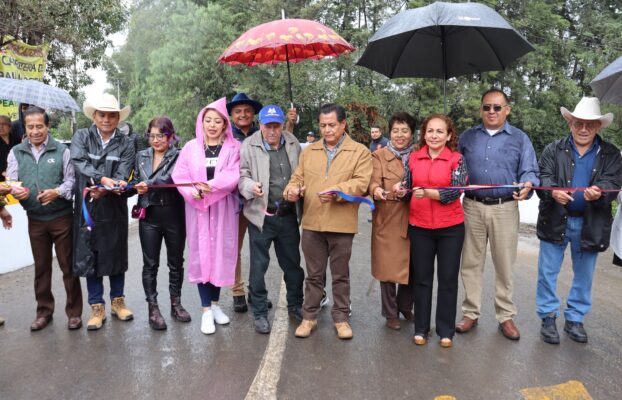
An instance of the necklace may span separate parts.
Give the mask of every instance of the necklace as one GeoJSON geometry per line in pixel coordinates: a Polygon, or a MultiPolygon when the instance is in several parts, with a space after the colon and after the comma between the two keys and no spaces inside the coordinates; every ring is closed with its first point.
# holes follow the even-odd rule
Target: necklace
{"type": "Polygon", "coordinates": [[[212,156],[216,156],[221,146],[220,144],[219,144],[215,146],[210,146],[206,144],[205,146],[205,150],[209,152],[212,156]],[[214,148],[213,150],[211,149],[214,148]]]}

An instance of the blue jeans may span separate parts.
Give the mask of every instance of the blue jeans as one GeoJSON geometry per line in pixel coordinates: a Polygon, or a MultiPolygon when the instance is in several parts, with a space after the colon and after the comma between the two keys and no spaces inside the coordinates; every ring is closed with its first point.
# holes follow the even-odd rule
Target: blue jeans
{"type": "MultiPolygon", "coordinates": [[[[95,304],[101,304],[105,303],[103,298],[104,292],[103,281],[103,277],[88,277],[86,278],[88,294],[88,301],[90,305],[95,304]]],[[[111,299],[124,296],[124,282],[125,274],[123,273],[117,275],[109,276],[110,288],[110,297],[111,299]]]]}
{"type": "Polygon", "coordinates": [[[197,285],[199,293],[201,300],[202,307],[211,307],[212,302],[218,302],[220,294],[221,288],[216,286],[211,283],[207,282],[208,283],[200,283],[197,285]]]}
{"type": "Polygon", "coordinates": [[[580,251],[581,234],[583,223],[583,217],[568,217],[564,242],[561,245],[541,240],[538,267],[538,277],[536,297],[537,313],[541,319],[552,313],[559,317],[560,302],[556,292],[557,280],[563,260],[566,247],[570,242],[573,273],[572,285],[568,295],[566,308],[563,315],[567,321],[582,322],[585,316],[591,309],[591,291],[594,271],[598,252],[580,251]]]}

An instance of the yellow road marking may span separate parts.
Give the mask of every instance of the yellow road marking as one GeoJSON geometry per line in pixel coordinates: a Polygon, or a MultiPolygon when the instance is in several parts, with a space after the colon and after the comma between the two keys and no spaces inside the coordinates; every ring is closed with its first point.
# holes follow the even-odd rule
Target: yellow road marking
{"type": "Polygon", "coordinates": [[[457,400],[456,397],[448,395],[444,395],[436,397],[432,400],[457,400]]]}
{"type": "Polygon", "coordinates": [[[578,381],[572,380],[562,384],[545,387],[538,387],[523,389],[520,392],[525,400],[593,400],[583,384],[578,381]]]}

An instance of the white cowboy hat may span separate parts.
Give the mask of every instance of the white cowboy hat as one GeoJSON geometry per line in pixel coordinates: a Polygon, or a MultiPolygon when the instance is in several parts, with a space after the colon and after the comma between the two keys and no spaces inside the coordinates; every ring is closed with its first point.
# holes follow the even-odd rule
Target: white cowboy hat
{"type": "Polygon", "coordinates": [[[93,116],[96,110],[108,112],[119,112],[119,122],[124,121],[129,115],[131,110],[131,106],[127,106],[121,109],[118,101],[113,95],[109,94],[102,94],[101,96],[89,99],[84,102],[83,107],[83,112],[89,119],[93,120],[93,116]]]}
{"type": "Polygon", "coordinates": [[[599,120],[601,123],[601,128],[605,128],[610,125],[614,117],[613,113],[608,113],[604,115],[601,114],[599,98],[593,97],[583,97],[576,106],[574,112],[571,112],[564,107],[560,107],[561,114],[569,123],[573,118],[585,120],[599,120]]]}

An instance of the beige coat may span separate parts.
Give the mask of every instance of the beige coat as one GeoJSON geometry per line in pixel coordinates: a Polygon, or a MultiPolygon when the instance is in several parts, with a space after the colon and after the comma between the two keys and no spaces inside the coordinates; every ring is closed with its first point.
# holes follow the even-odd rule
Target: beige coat
{"type": "MultiPolygon", "coordinates": [[[[410,242],[407,234],[408,230],[409,205],[407,201],[396,201],[394,195],[389,195],[387,201],[375,201],[376,208],[372,218],[372,245],[371,249],[372,261],[372,276],[380,281],[408,284],[409,278],[410,242]]],[[[372,154],[373,171],[369,189],[371,195],[378,186],[387,191],[391,191],[392,187],[403,179],[404,168],[401,160],[391,153],[386,147],[372,154]]]]}
{"type": "Polygon", "coordinates": [[[297,167],[284,191],[285,198],[289,189],[295,187],[306,187],[301,225],[303,229],[322,232],[350,233],[354,234],[358,232],[358,213],[359,203],[346,202],[340,199],[324,204],[320,203],[318,193],[329,189],[338,190],[351,195],[362,196],[366,194],[372,171],[372,166],[370,152],[366,147],[346,136],[332,161],[327,171],[328,158],[325,151],[323,139],[307,146],[301,153],[297,167]]]}

